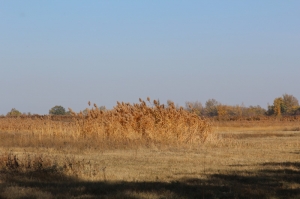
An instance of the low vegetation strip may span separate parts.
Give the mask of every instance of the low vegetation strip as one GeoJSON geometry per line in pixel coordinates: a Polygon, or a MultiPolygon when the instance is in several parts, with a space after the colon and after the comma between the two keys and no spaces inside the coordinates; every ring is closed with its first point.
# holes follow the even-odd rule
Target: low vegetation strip
{"type": "Polygon", "coordinates": [[[168,105],[160,105],[155,99],[152,103],[148,97],[148,104],[144,101],[140,99],[140,103],[134,104],[117,102],[117,105],[111,110],[102,110],[98,108],[96,104],[85,113],[76,113],[70,109],[71,116],[67,117],[61,117],[60,121],[51,116],[21,117],[5,117],[0,119],[0,131],[7,133],[25,133],[36,136],[42,139],[46,137],[59,138],[70,138],[74,140],[88,139],[95,139],[103,141],[108,140],[116,142],[127,142],[133,140],[137,141],[139,140],[146,143],[175,144],[193,143],[204,142],[208,135],[212,132],[210,122],[202,118],[197,115],[182,108],[176,108],[174,104],[170,102],[168,105]]]}

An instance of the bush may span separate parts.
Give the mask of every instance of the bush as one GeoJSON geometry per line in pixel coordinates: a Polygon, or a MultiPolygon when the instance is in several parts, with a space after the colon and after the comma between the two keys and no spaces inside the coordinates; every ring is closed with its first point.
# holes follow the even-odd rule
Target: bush
{"type": "Polygon", "coordinates": [[[64,107],[60,106],[56,106],[54,107],[49,110],[49,114],[54,115],[66,115],[66,111],[64,107]]]}
{"type": "Polygon", "coordinates": [[[22,113],[16,109],[14,108],[12,108],[10,112],[7,113],[7,116],[18,116],[22,115],[22,113]]]}

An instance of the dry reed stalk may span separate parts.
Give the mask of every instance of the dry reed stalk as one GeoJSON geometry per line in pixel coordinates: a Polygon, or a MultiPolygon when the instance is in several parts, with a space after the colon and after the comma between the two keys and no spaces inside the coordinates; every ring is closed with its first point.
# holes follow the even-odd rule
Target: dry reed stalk
{"type": "MultiPolygon", "coordinates": [[[[87,113],[84,117],[81,113],[77,114],[72,112],[73,116],[78,119],[75,120],[76,125],[79,129],[80,135],[82,138],[93,137],[100,139],[106,139],[118,141],[122,141],[140,139],[152,142],[163,143],[191,143],[199,141],[203,142],[211,132],[211,126],[209,122],[192,113],[187,111],[182,108],[176,109],[174,104],[170,103],[167,107],[160,105],[155,101],[153,101],[154,106],[147,106],[146,102],[140,99],[140,104],[120,103],[119,101],[116,106],[110,111],[100,111],[94,103],[94,108],[88,109],[87,113]]],[[[146,99],[150,102],[150,98],[146,99]]]]}
{"type": "MultiPolygon", "coordinates": [[[[145,101],[140,99],[140,103],[134,104],[120,102],[111,110],[101,111],[95,103],[92,108],[88,109],[86,114],[81,113],[76,113],[70,109],[71,116],[34,116],[8,117],[0,118],[0,132],[28,134],[34,137],[37,136],[40,141],[46,138],[51,138],[56,140],[61,139],[72,139],[78,141],[86,139],[92,139],[100,141],[108,141],[116,143],[121,143],[133,141],[142,141],[146,143],[177,144],[204,142],[211,131],[211,124],[205,119],[201,118],[195,114],[187,111],[182,108],[176,109],[174,103],[169,103],[167,106],[159,104],[155,99],[152,106],[148,106],[145,101]]],[[[148,101],[151,105],[150,98],[147,98],[148,101]]]]}

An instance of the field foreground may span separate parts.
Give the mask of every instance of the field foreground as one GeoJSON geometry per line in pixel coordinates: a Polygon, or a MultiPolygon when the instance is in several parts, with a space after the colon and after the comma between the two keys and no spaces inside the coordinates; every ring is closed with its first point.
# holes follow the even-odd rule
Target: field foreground
{"type": "Polygon", "coordinates": [[[0,177],[0,198],[300,198],[300,137],[299,124],[295,122],[265,125],[261,125],[259,123],[248,126],[230,127],[230,124],[214,124],[214,134],[210,135],[204,144],[179,146],[164,146],[154,145],[145,147],[139,146],[126,149],[102,149],[90,147],[83,147],[79,150],[73,145],[64,144],[44,147],[34,147],[28,143],[26,147],[14,136],[14,141],[9,141],[2,138],[12,139],[9,137],[2,137],[0,148],[1,159],[0,164],[1,168],[0,177]]]}

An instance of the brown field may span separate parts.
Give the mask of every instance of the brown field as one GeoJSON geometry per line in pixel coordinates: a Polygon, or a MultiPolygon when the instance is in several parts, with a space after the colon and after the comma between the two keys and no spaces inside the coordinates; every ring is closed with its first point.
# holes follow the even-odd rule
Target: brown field
{"type": "MultiPolygon", "coordinates": [[[[204,120],[198,120],[184,112],[174,120],[168,115],[171,111],[176,116],[174,107],[169,110],[164,109],[160,112],[168,116],[169,126],[152,126],[156,124],[148,117],[148,128],[132,130],[132,125],[125,128],[131,128],[132,136],[125,136],[114,139],[92,134],[85,133],[99,132],[76,127],[76,122],[66,120],[42,119],[26,120],[34,123],[25,130],[20,118],[14,120],[0,119],[1,128],[0,139],[0,198],[300,198],[300,121],[250,121],[246,120],[238,121],[211,121],[212,133],[209,129],[209,124],[204,120]],[[68,135],[71,127],[77,129],[77,134],[68,135]],[[160,134],[151,135],[159,128],[165,127],[164,131],[160,130],[160,134]],[[179,128],[186,129],[186,134],[177,134],[179,128]],[[174,129],[166,134],[162,133],[175,125],[174,129]],[[197,126],[198,130],[192,133],[188,130],[197,126]],[[37,125],[33,126],[37,120],[41,126],[39,132],[37,125]],[[13,129],[13,125],[19,125],[19,129],[13,129]],[[203,124],[200,129],[196,124],[203,124]],[[177,135],[176,140],[170,137],[177,135]],[[29,127],[37,131],[28,130],[29,127]],[[147,134],[139,134],[141,131],[147,134]],[[190,116],[190,120],[185,119],[190,116]]],[[[94,121],[100,121],[101,117],[94,117],[94,121]]],[[[121,131],[124,126],[120,125],[117,130],[121,131]]],[[[77,125],[84,120],[78,120],[77,125]]]]}

